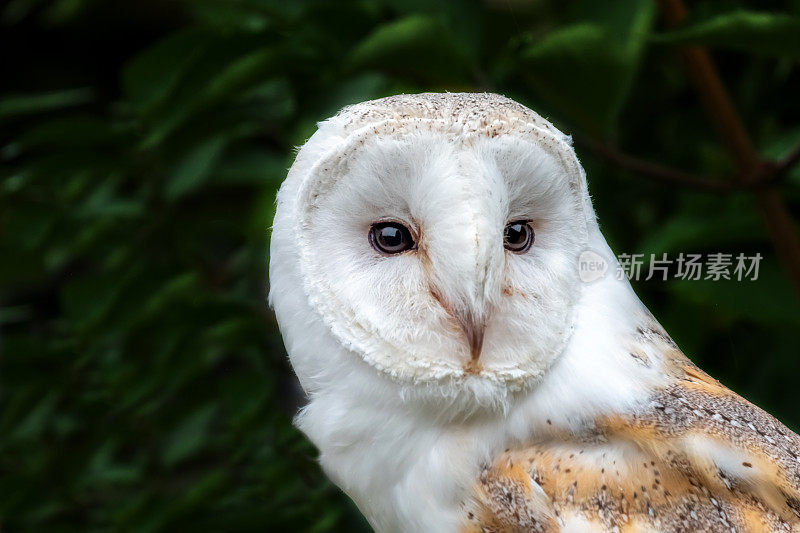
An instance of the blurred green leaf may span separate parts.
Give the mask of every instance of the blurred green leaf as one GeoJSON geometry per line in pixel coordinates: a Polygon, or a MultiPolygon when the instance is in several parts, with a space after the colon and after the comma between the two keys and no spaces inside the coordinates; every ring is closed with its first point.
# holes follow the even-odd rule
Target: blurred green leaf
{"type": "Polygon", "coordinates": [[[0,121],[19,116],[50,111],[80,105],[91,101],[93,94],[92,88],[84,87],[73,89],[32,94],[8,95],[0,98],[0,121]]]}
{"type": "Polygon", "coordinates": [[[33,441],[41,437],[50,421],[50,418],[56,407],[58,400],[58,395],[54,392],[52,392],[39,400],[23,418],[19,422],[11,436],[14,440],[33,441]]]}
{"type": "Polygon", "coordinates": [[[224,99],[238,97],[247,90],[251,90],[270,77],[275,59],[274,53],[267,49],[256,50],[239,57],[227,57],[236,53],[242,44],[236,43],[229,46],[224,45],[214,50],[214,61],[209,61],[200,67],[190,70],[180,84],[179,89],[168,101],[164,101],[157,115],[152,115],[153,128],[142,144],[147,147],[155,146],[184,124],[194,115],[205,111],[224,99]]]}
{"type": "Polygon", "coordinates": [[[19,138],[22,147],[26,148],[39,147],[52,147],[59,148],[105,146],[115,146],[116,132],[111,128],[109,123],[100,117],[88,115],[74,115],[44,121],[36,125],[19,138]]]}
{"type": "Polygon", "coordinates": [[[735,11],[717,15],[705,20],[691,23],[675,31],[654,36],[653,40],[658,43],[675,44],[689,43],[736,50],[770,56],[800,59],[800,17],[785,14],[744,11],[735,11]]]}
{"type": "Polygon", "coordinates": [[[454,46],[450,30],[440,18],[430,15],[415,14],[406,16],[395,21],[387,23],[377,28],[361,41],[348,58],[348,62],[352,67],[361,69],[370,68],[417,75],[426,79],[455,81],[463,79],[468,74],[468,65],[462,52],[454,46]]]}
{"type": "Polygon", "coordinates": [[[205,50],[213,41],[204,31],[197,29],[188,29],[171,35],[149,48],[127,64],[122,72],[122,84],[132,103],[146,112],[165,100],[173,91],[190,66],[201,58],[205,50]]]}
{"type": "Polygon", "coordinates": [[[183,156],[178,162],[175,168],[165,185],[165,194],[167,199],[174,200],[202,186],[213,171],[217,162],[220,158],[228,142],[226,137],[214,137],[199,144],[183,156]]]}
{"type": "Polygon", "coordinates": [[[637,252],[647,255],[654,254],[659,255],[665,252],[674,253],[682,252],[715,251],[720,247],[758,242],[765,237],[760,217],[753,203],[743,198],[728,198],[723,206],[719,206],[715,209],[709,209],[708,202],[694,202],[684,206],[647,235],[637,252]]]}
{"type": "Polygon", "coordinates": [[[57,25],[66,24],[77,18],[95,4],[101,0],[54,0],[48,7],[43,17],[48,24],[57,25]]]}
{"type": "Polygon", "coordinates": [[[270,192],[283,181],[285,173],[289,166],[284,155],[266,152],[259,149],[250,149],[227,155],[221,163],[213,176],[213,182],[217,184],[230,184],[270,185],[270,192]]]}
{"type": "Polygon", "coordinates": [[[118,486],[120,484],[130,484],[140,480],[142,473],[142,469],[140,465],[130,464],[124,464],[118,461],[114,456],[117,451],[117,445],[112,441],[108,441],[99,449],[94,453],[89,462],[85,476],[85,482],[88,484],[101,484],[110,483],[118,486]]]}
{"type": "Polygon", "coordinates": [[[590,22],[580,22],[560,28],[533,42],[523,46],[519,54],[525,78],[540,94],[582,127],[591,132],[607,136],[614,133],[619,114],[638,66],[654,12],[653,3],[646,0],[625,1],[604,14],[604,18],[590,22]],[[624,31],[619,31],[622,6],[626,9],[624,31]]]}
{"type": "Polygon", "coordinates": [[[61,300],[65,314],[77,325],[90,324],[100,319],[110,308],[118,294],[122,280],[115,276],[91,276],[73,281],[65,285],[61,292],[61,300]]]}
{"type": "Polygon", "coordinates": [[[235,60],[211,79],[205,90],[206,97],[210,100],[216,100],[229,95],[244,87],[252,86],[254,81],[271,74],[276,62],[276,57],[274,51],[267,49],[258,49],[235,60]]]}
{"type": "Polygon", "coordinates": [[[162,459],[166,466],[171,466],[190,457],[197,452],[202,449],[206,439],[204,438],[215,415],[217,409],[215,405],[206,405],[184,419],[168,439],[168,444],[163,453],[162,459]]]}
{"type": "MultiPolygon", "coordinates": [[[[761,152],[765,157],[775,161],[781,160],[800,147],[800,127],[794,128],[785,128],[781,127],[779,131],[764,135],[765,138],[762,144],[761,152]]],[[[796,165],[788,171],[787,180],[796,185],[800,185],[800,165],[796,165]]],[[[790,192],[797,192],[797,189],[790,189],[790,192]]]]}
{"type": "Polygon", "coordinates": [[[216,0],[195,0],[190,7],[194,17],[208,26],[230,31],[262,32],[273,24],[274,18],[266,3],[239,1],[235,2],[220,2],[216,0]]]}
{"type": "Polygon", "coordinates": [[[729,280],[685,280],[670,282],[670,290],[685,302],[701,305],[716,317],[723,317],[730,322],[745,319],[758,323],[773,324],[795,327],[800,323],[800,304],[787,278],[780,272],[780,268],[774,260],[762,259],[757,280],[746,279],[739,281],[733,277],[729,280]]]}
{"type": "Polygon", "coordinates": [[[268,80],[244,91],[238,101],[248,110],[253,112],[248,116],[266,121],[284,120],[292,115],[296,109],[296,103],[289,82],[283,78],[268,80]]]}

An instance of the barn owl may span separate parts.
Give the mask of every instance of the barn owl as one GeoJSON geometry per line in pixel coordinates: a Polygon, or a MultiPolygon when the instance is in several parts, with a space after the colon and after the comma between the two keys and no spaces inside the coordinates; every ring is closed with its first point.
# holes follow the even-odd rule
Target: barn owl
{"type": "Polygon", "coordinates": [[[309,400],[295,422],[318,448],[325,473],[350,496],[377,532],[575,531],[800,531],[800,438],[775,419],[721,385],[690,362],[634,294],[626,278],[610,275],[582,282],[577,259],[587,251],[617,265],[596,221],[583,170],[567,136],[532,110],[500,95],[447,93],[394,96],[350,106],[324,122],[301,149],[280,190],[271,241],[270,297],[292,365],[309,400]]]}

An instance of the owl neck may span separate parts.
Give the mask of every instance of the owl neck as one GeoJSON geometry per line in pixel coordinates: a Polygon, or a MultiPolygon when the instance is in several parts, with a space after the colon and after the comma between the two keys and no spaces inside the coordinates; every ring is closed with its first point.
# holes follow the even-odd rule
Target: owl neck
{"type": "Polygon", "coordinates": [[[589,259],[606,261],[607,269],[605,274],[597,279],[583,283],[581,296],[575,311],[574,329],[562,353],[537,385],[519,401],[514,410],[536,430],[542,431],[581,428],[600,416],[631,411],[647,400],[654,388],[665,384],[670,379],[664,369],[671,364],[670,358],[682,357],[661,327],[634,292],[627,278],[619,273],[619,264],[596,224],[592,224],[589,236],[589,259]]]}

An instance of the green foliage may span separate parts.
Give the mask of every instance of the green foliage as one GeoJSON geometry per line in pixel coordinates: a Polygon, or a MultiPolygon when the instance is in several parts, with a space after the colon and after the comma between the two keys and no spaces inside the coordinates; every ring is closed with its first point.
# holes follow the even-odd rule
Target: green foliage
{"type": "MultiPolygon", "coordinates": [[[[369,529],[347,498],[328,482],[315,463],[315,449],[291,426],[291,417],[304,400],[287,363],[276,325],[266,305],[269,227],[274,213],[274,196],[298,145],[314,132],[315,124],[344,105],[397,92],[475,90],[501,91],[542,112],[566,131],[614,142],[641,156],[708,175],[730,175],[732,166],[692,91],[673,44],[698,43],[717,47],[724,79],[765,157],[780,158],[800,142],[797,8],[774,3],[767,14],[746,3],[697,3],[698,17],[675,31],[665,32],[650,0],[554,2],[454,2],[217,0],[112,3],[93,0],[15,0],[0,7],[0,38],[9,55],[0,102],[0,359],[0,525],[9,531],[164,530],[260,531],[365,531],[369,529]]],[[[635,287],[676,339],[700,365],[798,428],[796,353],[797,299],[763,229],[757,207],[748,193],[712,196],[657,184],[614,168],[578,145],[603,227],[614,249],[631,253],[695,252],[762,253],[765,257],[759,282],[638,282],[635,287]]],[[[780,189],[794,213],[800,212],[800,173],[795,169],[780,189]]]]}
{"type": "Polygon", "coordinates": [[[676,31],[657,36],[654,41],[671,44],[680,43],[700,44],[775,57],[800,59],[800,16],[774,13],[762,13],[746,11],[733,11],[714,16],[707,20],[700,21],[676,31]]]}
{"type": "Polygon", "coordinates": [[[589,131],[608,135],[613,134],[621,108],[639,64],[641,54],[654,14],[654,3],[649,0],[635,0],[614,3],[609,10],[607,5],[601,9],[589,8],[585,14],[586,21],[575,22],[543,35],[527,36],[532,42],[523,46],[520,51],[519,63],[527,80],[542,96],[567,113],[567,117],[579,122],[589,131]]]}
{"type": "Polygon", "coordinates": [[[379,68],[384,65],[394,72],[402,72],[423,77],[443,78],[464,76],[465,66],[459,50],[448,30],[447,26],[441,21],[427,15],[410,15],[380,26],[359,43],[350,56],[350,63],[354,69],[365,68],[379,68]]]}
{"type": "Polygon", "coordinates": [[[91,98],[91,91],[81,88],[58,91],[52,91],[41,94],[27,94],[12,96],[7,96],[0,101],[0,120],[5,120],[22,115],[39,113],[50,110],[56,110],[63,107],[85,103],[91,98]]]}

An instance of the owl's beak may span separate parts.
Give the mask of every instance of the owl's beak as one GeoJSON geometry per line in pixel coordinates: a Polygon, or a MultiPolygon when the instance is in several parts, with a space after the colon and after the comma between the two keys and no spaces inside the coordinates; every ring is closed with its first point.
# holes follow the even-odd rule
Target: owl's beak
{"type": "Polygon", "coordinates": [[[468,343],[471,358],[467,368],[476,368],[482,350],[486,326],[486,320],[475,316],[471,313],[457,313],[456,317],[468,343]]]}
{"type": "MultiPolygon", "coordinates": [[[[505,251],[502,244],[504,238],[498,232],[496,222],[485,217],[472,217],[460,224],[455,224],[448,221],[437,226],[438,232],[432,232],[436,240],[422,241],[418,249],[428,281],[428,287],[432,295],[449,317],[453,327],[458,329],[469,359],[461,363],[465,373],[478,375],[482,370],[480,360],[484,346],[485,335],[500,291],[499,287],[505,267],[505,251]]],[[[461,357],[466,358],[467,354],[461,351],[461,357]]],[[[458,220],[459,215],[454,215],[454,219],[458,220]]]]}
{"type": "Polygon", "coordinates": [[[471,310],[458,310],[447,303],[436,290],[430,291],[436,299],[448,313],[458,324],[464,335],[470,351],[470,361],[467,362],[465,369],[470,372],[477,372],[480,370],[478,361],[482,351],[487,322],[486,318],[477,316],[471,310]]]}

